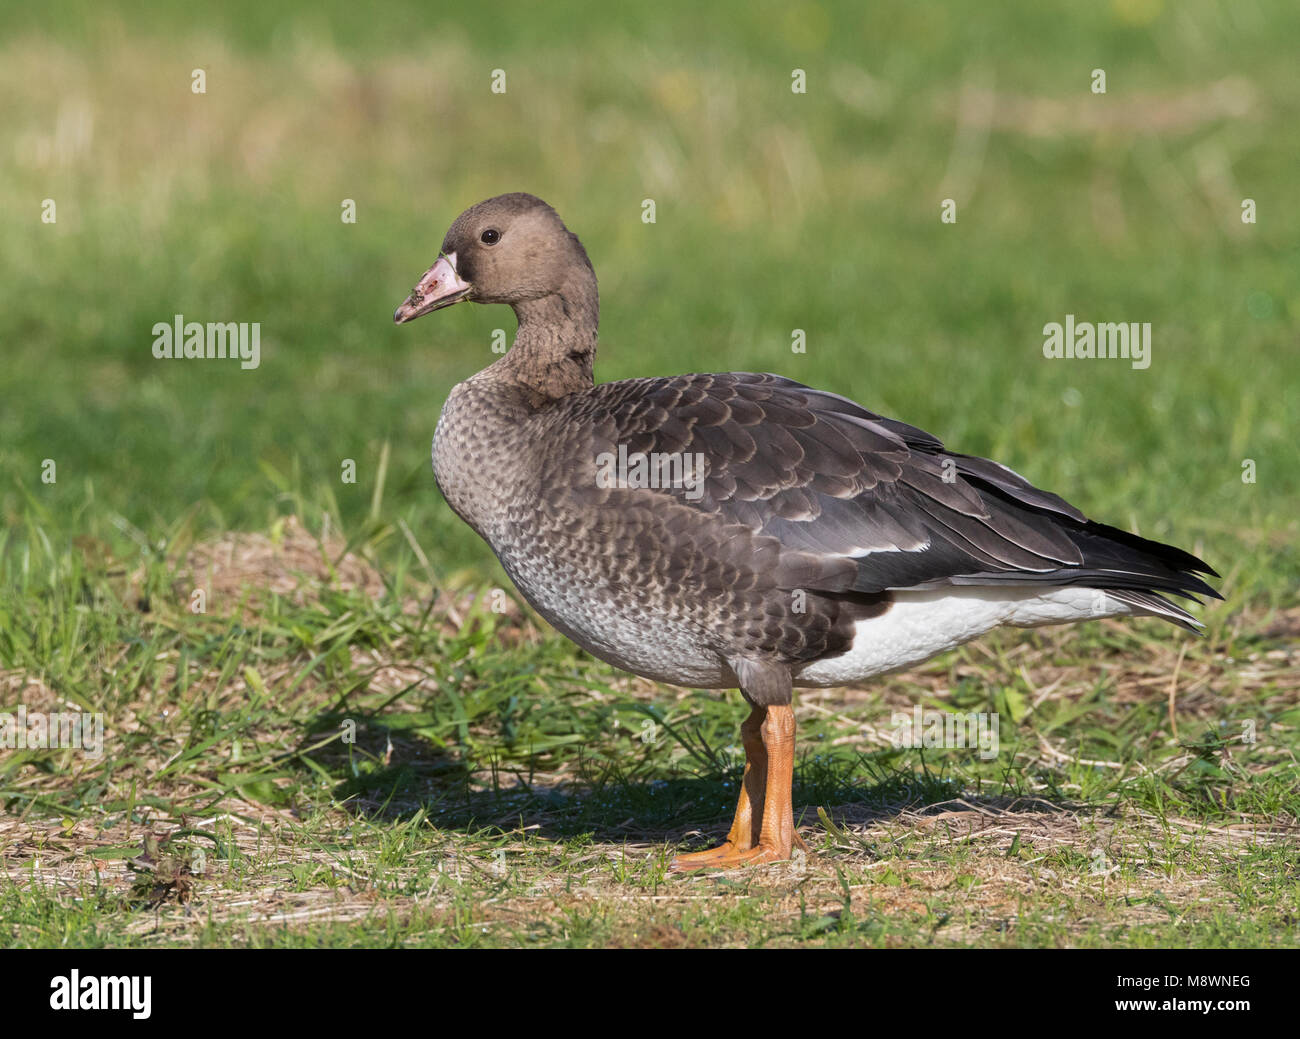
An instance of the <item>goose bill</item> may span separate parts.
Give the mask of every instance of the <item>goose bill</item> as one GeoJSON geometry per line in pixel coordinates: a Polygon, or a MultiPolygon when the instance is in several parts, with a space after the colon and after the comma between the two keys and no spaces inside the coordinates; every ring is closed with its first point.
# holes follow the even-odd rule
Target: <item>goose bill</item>
{"type": "Polygon", "coordinates": [[[430,312],[453,304],[465,299],[472,286],[461,280],[455,269],[456,255],[452,253],[441,257],[419,280],[408,299],[401,304],[394,313],[394,323],[402,324],[430,312]]]}

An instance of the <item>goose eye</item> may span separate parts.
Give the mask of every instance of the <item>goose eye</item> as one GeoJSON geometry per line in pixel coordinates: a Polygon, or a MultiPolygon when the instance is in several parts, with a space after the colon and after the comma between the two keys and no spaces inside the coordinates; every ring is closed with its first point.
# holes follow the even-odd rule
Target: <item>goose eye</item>
{"type": "Polygon", "coordinates": [[[489,245],[496,244],[502,236],[498,230],[490,228],[482,232],[480,238],[483,243],[489,245]]]}

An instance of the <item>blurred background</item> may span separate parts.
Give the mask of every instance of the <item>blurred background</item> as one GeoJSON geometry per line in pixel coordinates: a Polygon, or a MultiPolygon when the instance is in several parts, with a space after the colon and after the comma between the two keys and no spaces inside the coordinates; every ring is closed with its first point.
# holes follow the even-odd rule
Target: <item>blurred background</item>
{"type": "MultiPolygon", "coordinates": [[[[405,521],[440,574],[493,569],[490,552],[448,512],[431,479],[428,445],[447,389],[493,360],[493,330],[515,328],[506,308],[458,307],[398,329],[390,314],[436,255],[445,228],[464,207],[501,191],[526,190],[549,200],[586,244],[599,276],[603,319],[597,379],[728,369],[768,370],[838,392],[939,435],[955,450],[993,456],[1103,520],[1203,552],[1239,599],[1294,599],[1300,452],[1296,452],[1300,82],[1295,73],[1300,11],[1293,3],[1133,0],[1081,4],[733,3],[435,5],[397,0],[282,4],[7,4],[0,13],[0,250],[5,270],[0,311],[0,497],[11,569],[22,544],[93,537],[118,548],[194,532],[262,528],[286,512],[374,535],[405,521]],[[261,323],[261,365],[154,359],[152,326],[178,314],[189,320],[261,323]],[[1069,314],[1083,321],[1151,322],[1153,363],[1043,359],[1043,326],[1069,314]],[[56,461],[57,483],[41,483],[43,460],[56,461]],[[357,483],[339,479],[347,458],[357,460],[357,483]],[[955,201],[956,223],[940,222],[942,200],[955,201]],[[792,330],[805,330],[806,353],[791,352],[792,330]],[[1246,198],[1256,201],[1257,224],[1241,221],[1246,198]],[[1093,69],[1105,70],[1106,94],[1093,93],[1093,69]],[[57,222],[42,222],[44,199],[56,201],[57,222]],[[341,220],[343,200],[355,200],[356,223],[341,220]]],[[[372,536],[380,551],[407,552],[403,537],[372,536]]]]}

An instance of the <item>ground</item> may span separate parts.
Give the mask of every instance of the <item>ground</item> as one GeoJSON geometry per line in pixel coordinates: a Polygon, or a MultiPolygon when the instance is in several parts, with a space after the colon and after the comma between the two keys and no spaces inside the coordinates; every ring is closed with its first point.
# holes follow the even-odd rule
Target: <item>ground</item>
{"type": "MultiPolygon", "coordinates": [[[[1300,875],[1295,867],[1298,610],[1276,614],[1249,637],[1227,626],[1204,640],[1169,635],[1153,622],[1002,635],[865,689],[801,691],[796,804],[809,852],[788,864],[697,877],[667,872],[674,851],[715,841],[726,827],[739,769],[738,696],[654,687],[584,658],[505,595],[437,595],[415,583],[398,595],[336,535],[320,540],[291,518],[268,535],[232,535],[196,544],[163,571],[185,587],[198,580],[229,613],[193,615],[181,594],[157,610],[146,573],[121,575],[119,617],[127,649],[113,665],[138,675],[136,695],[105,719],[118,751],[65,768],[37,750],[10,754],[0,774],[9,811],[0,821],[3,911],[17,944],[478,945],[1296,945],[1300,936],[1300,875]],[[1001,749],[990,762],[971,751],[896,748],[892,715],[918,704],[998,713],[1001,749]]],[[[10,673],[1,680],[33,711],[61,702],[42,683],[10,673]]]]}

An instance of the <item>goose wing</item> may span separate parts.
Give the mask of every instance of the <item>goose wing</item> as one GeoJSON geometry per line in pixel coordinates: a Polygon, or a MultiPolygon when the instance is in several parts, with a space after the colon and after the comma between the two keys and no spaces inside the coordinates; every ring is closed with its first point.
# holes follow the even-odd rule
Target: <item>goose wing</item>
{"type": "MultiPolygon", "coordinates": [[[[843,397],[772,374],[719,373],[605,383],[567,401],[566,423],[580,417],[591,432],[592,456],[646,460],[664,477],[650,490],[779,542],[783,549],[822,562],[852,560],[852,586],[827,589],[868,593],[956,584],[1016,584],[1071,585],[1219,597],[1196,573],[1215,573],[1195,555],[1091,521],[1059,496],[1036,488],[1012,470],[993,461],[946,450],[939,439],[915,427],[876,414],[843,397]],[[688,476],[672,487],[672,475],[688,476]]],[[[818,572],[844,574],[843,567],[822,567],[818,572]]]]}

